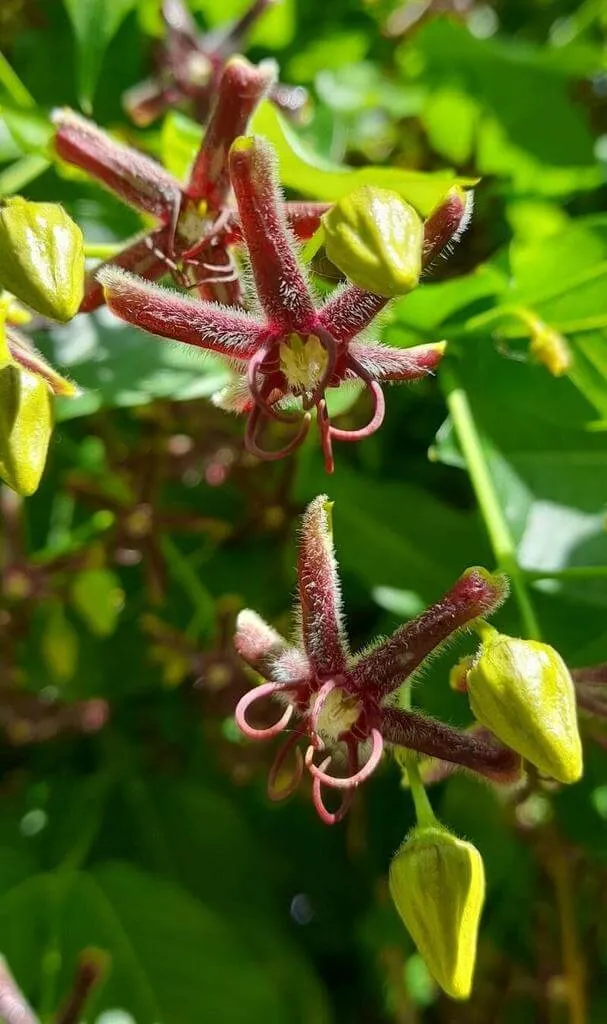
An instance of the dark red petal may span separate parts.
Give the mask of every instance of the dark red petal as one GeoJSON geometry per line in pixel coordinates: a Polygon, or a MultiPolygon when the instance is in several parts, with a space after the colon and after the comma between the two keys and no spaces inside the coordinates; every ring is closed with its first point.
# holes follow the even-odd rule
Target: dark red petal
{"type": "Polygon", "coordinates": [[[340,673],[345,669],[348,653],[342,618],[342,602],[331,528],[331,504],[326,495],[321,495],[312,501],[304,513],[297,566],[303,640],[306,652],[313,667],[320,674],[340,673]]]}
{"type": "Polygon", "coordinates": [[[312,333],[315,323],[315,309],[289,235],[276,177],[274,153],[268,143],[259,138],[242,137],[235,142],[230,153],[230,175],[238,204],[241,228],[249,252],[258,295],[269,322],[276,332],[312,333]]]}
{"type": "Polygon", "coordinates": [[[219,84],[219,88],[201,148],[193,165],[187,191],[194,200],[205,199],[211,211],[220,211],[226,203],[230,189],[228,154],[231,146],[237,137],[245,134],[250,116],[276,77],[276,66],[273,61],[265,61],[256,67],[241,57],[234,57],[226,64],[219,84]]]}
{"type": "Polygon", "coordinates": [[[354,681],[359,689],[372,688],[380,696],[391,693],[410,677],[430,653],[439,647],[456,632],[478,618],[492,613],[507,596],[508,586],[506,578],[499,574],[491,574],[482,568],[473,568],[466,571],[451,589],[442,598],[413,620],[401,627],[388,639],[362,657],[351,670],[354,681]]]}
{"type": "Polygon", "coordinates": [[[254,354],[263,339],[263,329],[247,314],[228,310],[216,304],[192,299],[182,294],[151,284],[114,267],[107,267],[99,272],[99,279],[104,289],[107,305],[120,318],[153,334],[216,352],[232,359],[247,360],[254,354]]]}

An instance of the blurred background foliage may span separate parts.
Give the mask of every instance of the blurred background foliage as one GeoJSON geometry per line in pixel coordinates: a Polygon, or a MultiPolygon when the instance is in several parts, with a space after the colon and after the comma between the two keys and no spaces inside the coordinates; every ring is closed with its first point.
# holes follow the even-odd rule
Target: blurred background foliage
{"type": "MultiPolygon", "coordinates": [[[[451,353],[444,378],[389,393],[387,420],[379,434],[356,446],[339,446],[335,477],[326,479],[314,440],[289,462],[261,466],[243,451],[240,425],[207,402],[225,375],[214,360],[145,336],[101,312],[39,334],[41,349],[85,390],[78,400],[61,402],[46,475],[38,495],[23,504],[6,488],[1,492],[0,607],[0,950],[44,1021],[69,987],[78,951],[91,944],[111,953],[111,970],[91,1002],[86,1020],[106,1024],[397,1022],[604,1022],[607,1014],[607,734],[597,719],[584,718],[586,770],[583,782],[566,790],[538,785],[515,803],[460,775],[432,790],[442,820],[478,846],[486,862],[488,890],[473,999],[462,1007],[439,995],[391,906],[387,890],[388,861],[414,820],[395,765],[387,761],[340,828],[321,826],[304,791],[286,805],[270,805],[264,791],[270,752],[240,739],[230,715],[250,682],[229,643],[235,613],[249,605],[287,629],[298,514],[316,493],[330,492],[351,639],[358,647],[437,598],[469,564],[495,564],[485,506],[479,510],[445,396],[465,395],[479,455],[500,504],[525,601],[510,600],[497,619],[503,630],[523,634],[527,602],[543,633],[574,668],[607,660],[607,213],[607,12],[603,0],[330,0],[285,0],[262,18],[249,40],[248,57],[277,56],[284,79],[311,91],[305,123],[288,126],[266,105],[254,125],[278,146],[283,184],[292,194],[332,200],[358,179],[406,181],[422,212],[432,206],[454,175],[480,181],[473,224],[453,259],[437,268],[414,294],[394,304],[381,329],[393,345],[448,338],[451,353]],[[535,321],[566,339],[568,372],[553,376],[549,359],[533,359],[535,321]]],[[[141,225],[135,213],[50,154],[48,112],[56,104],[76,106],[183,174],[201,133],[186,112],[173,112],[144,132],[129,125],[121,108],[122,93],[149,73],[151,47],[161,31],[157,0],[3,0],[0,16],[0,191],[62,202],[94,245],[120,242],[141,225]]],[[[448,668],[472,643],[465,638],[435,662],[414,695],[415,704],[455,724],[469,721],[467,701],[447,688],[448,668]]],[[[202,31],[242,13],[243,0],[190,0],[202,31]]]]}

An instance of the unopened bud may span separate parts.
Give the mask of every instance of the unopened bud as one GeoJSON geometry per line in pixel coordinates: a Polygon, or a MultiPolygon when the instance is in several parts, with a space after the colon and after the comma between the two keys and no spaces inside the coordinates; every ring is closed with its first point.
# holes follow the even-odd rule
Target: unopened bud
{"type": "Polygon", "coordinates": [[[20,197],[3,199],[0,209],[0,284],[20,300],[43,315],[62,322],[71,319],[77,312],[83,296],[84,280],[84,249],[82,233],[59,204],[29,202],[20,197]]]}
{"type": "Polygon", "coordinates": [[[466,999],[470,995],[474,971],[478,930],[484,898],[485,887],[484,870],[481,855],[473,845],[452,835],[445,829],[438,825],[414,829],[392,860],[389,877],[390,891],[399,914],[430,971],[443,990],[454,999],[466,999]]]}
{"type": "Polygon", "coordinates": [[[325,236],[325,248],[327,256],[353,283],[364,289],[389,298],[410,292],[418,283],[421,272],[424,240],[422,220],[410,204],[394,191],[363,185],[340,200],[322,217],[325,236]]]}
{"type": "Polygon", "coordinates": [[[564,337],[558,332],[534,316],[532,333],[529,348],[530,353],[535,360],[544,365],[553,376],[561,376],[567,373],[571,367],[572,360],[570,350],[564,337]]]}
{"type": "Polygon", "coordinates": [[[29,496],[36,491],[45,465],[52,428],[51,394],[45,381],[13,363],[6,363],[0,370],[0,477],[20,495],[29,496]]]}
{"type": "Polygon", "coordinates": [[[574,685],[567,667],[557,652],[547,644],[536,641],[513,638],[488,629],[478,657],[467,677],[469,699],[474,716],[502,741],[532,763],[543,773],[563,783],[573,783],[581,777],[583,768],[582,751],[577,719],[574,685]]]}
{"type": "Polygon", "coordinates": [[[450,688],[457,692],[464,693],[467,691],[467,675],[474,662],[474,658],[470,656],[465,656],[458,661],[450,670],[449,681],[450,688]]]}

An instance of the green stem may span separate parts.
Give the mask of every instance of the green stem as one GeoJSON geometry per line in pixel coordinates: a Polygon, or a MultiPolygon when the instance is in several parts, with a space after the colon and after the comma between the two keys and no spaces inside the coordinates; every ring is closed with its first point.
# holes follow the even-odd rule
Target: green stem
{"type": "Polygon", "coordinates": [[[607,565],[600,565],[598,566],[572,566],[557,570],[522,570],[527,579],[533,581],[555,579],[555,580],[603,578],[607,576],[607,565]]]}
{"type": "Polygon", "coordinates": [[[174,578],[188,595],[195,609],[195,615],[194,620],[188,630],[189,634],[197,638],[214,619],[214,604],[211,595],[201,583],[190,561],[183,554],[171,538],[166,535],[161,540],[162,550],[174,578]]]}
{"type": "Polygon", "coordinates": [[[312,260],[321,247],[324,241],[324,229],[321,225],[312,236],[305,244],[302,250],[302,259],[305,264],[310,264],[312,260]]]}
{"type": "Polygon", "coordinates": [[[417,823],[420,828],[437,827],[439,824],[434,813],[421,778],[416,755],[412,753],[408,753],[405,758],[405,762],[411,794],[413,799],[417,819],[417,823]]]}
{"type": "MultiPolygon", "coordinates": [[[[417,754],[411,750],[403,750],[398,759],[401,766],[406,770],[409,787],[414,804],[417,820],[418,827],[435,827],[439,824],[435,816],[424,786],[419,769],[417,754]]],[[[412,699],[411,685],[406,685],[401,688],[398,697],[398,704],[405,710],[410,710],[412,699]]]]}
{"type": "Polygon", "coordinates": [[[124,246],[114,243],[85,243],[84,248],[86,258],[94,258],[103,260],[107,260],[111,259],[119,253],[124,246]]]}
{"type": "Polygon", "coordinates": [[[50,162],[47,158],[34,154],[28,154],[5,168],[0,174],[0,196],[11,195],[19,191],[38,177],[51,166],[50,162]]]}
{"type": "Polygon", "coordinates": [[[11,66],[2,53],[0,51],[0,85],[15,103],[20,107],[35,107],[36,103],[33,97],[11,66]]]}
{"type": "Polygon", "coordinates": [[[541,639],[540,626],[528,592],[526,578],[517,561],[515,543],[498,499],[489,470],[481,436],[475,422],[466,392],[459,382],[453,366],[446,366],[441,373],[446,396],[447,404],[493,550],[498,567],[510,577],[513,594],[517,602],[527,638],[541,639]]]}

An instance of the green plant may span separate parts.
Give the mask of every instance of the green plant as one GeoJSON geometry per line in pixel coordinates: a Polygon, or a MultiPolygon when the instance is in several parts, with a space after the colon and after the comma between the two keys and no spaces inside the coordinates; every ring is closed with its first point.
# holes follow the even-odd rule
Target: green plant
{"type": "Polygon", "coordinates": [[[0,606],[2,766],[0,892],[0,1012],[8,1022],[190,1024],[200,1021],[452,1021],[464,997],[475,1019],[601,1021],[604,1015],[602,881],[605,778],[607,312],[603,70],[605,20],[600,3],[429,3],[208,0],[14,0],[0,17],[0,395],[0,606]],[[332,503],[349,628],[344,625],[331,525],[332,503]],[[296,565],[298,604],[294,634],[285,638],[296,565]],[[286,739],[272,760],[267,743],[281,732],[286,739]]]}

